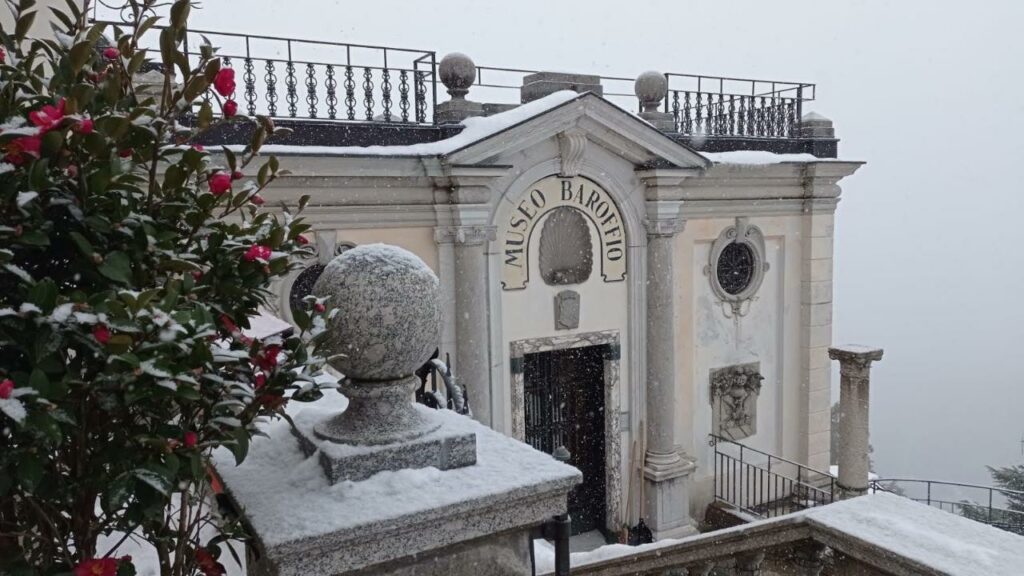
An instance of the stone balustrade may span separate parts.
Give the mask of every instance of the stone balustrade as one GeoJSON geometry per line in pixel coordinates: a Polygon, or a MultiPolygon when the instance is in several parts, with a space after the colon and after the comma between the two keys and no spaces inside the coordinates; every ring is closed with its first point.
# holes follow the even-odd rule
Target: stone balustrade
{"type": "Polygon", "coordinates": [[[1024,563],[1024,538],[890,494],[879,492],[765,521],[755,522],[679,540],[666,540],[633,548],[622,546],[572,556],[571,575],[576,576],[614,576],[637,575],[670,576],[705,576],[711,574],[738,576],[781,574],[803,576],[877,574],[899,576],[922,575],[1016,574],[1024,563]]]}

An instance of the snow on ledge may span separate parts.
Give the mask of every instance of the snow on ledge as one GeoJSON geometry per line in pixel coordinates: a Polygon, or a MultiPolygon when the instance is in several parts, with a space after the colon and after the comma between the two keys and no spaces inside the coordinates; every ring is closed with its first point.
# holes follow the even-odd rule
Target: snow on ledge
{"type": "MultiPolygon", "coordinates": [[[[484,117],[470,117],[461,122],[464,128],[459,134],[440,141],[400,146],[342,146],[265,145],[261,149],[261,153],[270,154],[295,154],[337,156],[398,156],[425,157],[445,155],[482,140],[531,118],[582,96],[574,91],[560,91],[500,113],[484,117]]],[[[231,145],[227,147],[235,152],[241,152],[245,146],[231,145]]]]}
{"type": "MultiPolygon", "coordinates": [[[[953,576],[979,576],[1021,574],[1024,566],[1024,537],[892,494],[879,492],[766,520],[761,520],[714,532],[692,536],[684,539],[668,539],[640,546],[610,544],[591,551],[570,554],[571,567],[578,567],[658,549],[663,549],[692,540],[703,539],[712,547],[714,536],[750,530],[754,527],[800,519],[815,529],[827,531],[840,541],[860,542],[933,569],[938,573],[953,576]]],[[[554,552],[545,542],[534,542],[538,574],[548,574],[554,569],[554,552]]]]}
{"type": "Polygon", "coordinates": [[[768,165],[786,163],[835,162],[842,160],[830,158],[818,158],[809,153],[787,154],[779,154],[766,151],[748,150],[738,150],[740,151],[716,152],[702,152],[701,154],[716,164],[741,165],[768,165]]]}

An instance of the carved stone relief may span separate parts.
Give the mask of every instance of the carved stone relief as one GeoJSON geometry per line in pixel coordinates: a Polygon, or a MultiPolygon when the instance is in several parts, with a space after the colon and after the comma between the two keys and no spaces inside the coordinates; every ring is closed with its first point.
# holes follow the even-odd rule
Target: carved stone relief
{"type": "Polygon", "coordinates": [[[556,330],[576,329],[579,325],[580,313],[580,294],[571,290],[564,290],[555,295],[555,326],[556,330]]]}
{"type": "Polygon", "coordinates": [[[710,373],[710,396],[712,407],[712,429],[715,434],[730,440],[739,440],[757,434],[757,402],[764,378],[760,373],[760,367],[758,362],[713,369],[710,373]]]}
{"type": "Polygon", "coordinates": [[[552,211],[542,227],[539,250],[540,274],[547,285],[563,285],[582,284],[590,277],[593,266],[592,245],[589,228],[585,217],[573,208],[561,207],[552,211]]]}

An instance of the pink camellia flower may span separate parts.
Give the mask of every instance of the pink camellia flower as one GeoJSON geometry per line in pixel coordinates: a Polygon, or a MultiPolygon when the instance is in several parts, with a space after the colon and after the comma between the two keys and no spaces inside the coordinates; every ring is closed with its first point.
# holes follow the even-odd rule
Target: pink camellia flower
{"type": "Polygon", "coordinates": [[[118,49],[114,47],[107,47],[103,52],[103,56],[108,60],[115,60],[120,57],[120,53],[118,49]]]}
{"type": "Polygon", "coordinates": [[[118,154],[122,158],[129,158],[133,156],[134,152],[135,151],[131,148],[127,148],[120,150],[118,154]]]}
{"type": "Polygon", "coordinates": [[[116,576],[118,568],[118,560],[114,558],[95,558],[85,560],[74,567],[73,572],[74,576],[116,576]]]}
{"type": "Polygon", "coordinates": [[[325,312],[326,309],[323,303],[317,303],[315,304],[314,305],[314,309],[317,313],[321,313],[325,312]]]}
{"type": "Polygon", "coordinates": [[[67,176],[73,179],[78,177],[79,171],[78,166],[74,164],[70,164],[65,169],[67,176]]]}
{"type": "Polygon", "coordinates": [[[205,149],[203,145],[199,144],[193,144],[192,147],[195,151],[201,152],[205,151],[205,149]]]}
{"type": "Polygon", "coordinates": [[[2,64],[6,62],[6,54],[2,47],[1,49],[0,47],[0,64],[2,64]]]}
{"type": "Polygon", "coordinates": [[[254,378],[254,388],[258,389],[262,388],[266,383],[266,375],[262,373],[257,373],[254,378]]]}
{"type": "Polygon", "coordinates": [[[253,245],[247,250],[243,256],[244,259],[251,262],[257,260],[268,261],[272,253],[270,247],[263,245],[253,245]]]}
{"type": "Polygon", "coordinates": [[[264,205],[265,201],[260,195],[256,194],[251,197],[250,200],[251,203],[257,206],[258,206],[264,205]]]}
{"type": "Polygon", "coordinates": [[[16,166],[22,165],[25,161],[27,156],[38,158],[40,156],[41,140],[40,136],[26,136],[16,139],[8,143],[6,148],[5,161],[16,166]]]}
{"type": "Polygon", "coordinates": [[[94,129],[94,123],[92,119],[88,118],[83,118],[75,127],[75,131],[81,134],[86,135],[91,134],[94,129]]]}
{"type": "Polygon", "coordinates": [[[253,361],[257,366],[264,370],[269,371],[276,367],[278,363],[278,357],[282,350],[281,346],[275,345],[269,345],[264,348],[261,353],[254,358],[253,361]]]}
{"type": "Polygon", "coordinates": [[[214,87],[218,94],[225,97],[230,96],[235,90],[235,73],[233,69],[229,68],[223,68],[216,74],[214,81],[214,87]]]}
{"type": "Polygon", "coordinates": [[[93,337],[102,345],[104,345],[108,343],[111,337],[111,333],[109,329],[106,325],[98,324],[93,328],[92,333],[93,337]]]}
{"type": "Polygon", "coordinates": [[[232,172],[231,176],[232,180],[239,180],[243,178],[244,176],[242,172],[237,170],[233,172],[232,172]]]}
{"type": "Polygon", "coordinates": [[[35,126],[40,128],[40,132],[44,133],[56,127],[64,119],[65,101],[63,98],[55,105],[45,105],[40,109],[29,113],[29,120],[35,126]]]}
{"type": "Polygon", "coordinates": [[[191,272],[191,276],[192,276],[194,280],[198,282],[202,277],[204,272],[197,270],[191,272]]]}
{"type": "Polygon", "coordinates": [[[198,437],[196,433],[192,431],[186,431],[183,436],[183,444],[185,447],[190,449],[195,447],[198,441],[198,437]]]}
{"type": "Polygon", "coordinates": [[[210,192],[216,196],[219,196],[231,189],[231,176],[224,172],[219,172],[209,177],[209,184],[210,192]]]}
{"type": "Polygon", "coordinates": [[[309,241],[305,236],[300,235],[295,238],[296,242],[301,245],[306,245],[310,242],[309,241]]]}
{"type": "Polygon", "coordinates": [[[10,379],[5,379],[0,382],[0,399],[6,399],[10,398],[14,388],[14,382],[10,379]]]}
{"type": "Polygon", "coordinates": [[[223,109],[224,116],[228,118],[232,117],[236,115],[238,111],[238,106],[236,101],[230,99],[224,102],[223,109]]]}

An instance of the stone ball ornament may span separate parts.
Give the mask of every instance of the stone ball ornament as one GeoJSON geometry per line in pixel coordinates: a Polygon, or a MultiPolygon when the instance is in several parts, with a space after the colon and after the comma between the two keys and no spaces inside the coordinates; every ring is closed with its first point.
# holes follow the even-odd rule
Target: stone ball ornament
{"type": "Polygon", "coordinates": [[[317,425],[313,432],[323,439],[341,443],[363,445],[385,444],[412,439],[430,432],[433,428],[412,405],[412,393],[418,383],[415,371],[427,361],[439,344],[441,315],[439,280],[430,268],[417,256],[399,247],[382,244],[370,244],[353,248],[334,258],[326,267],[313,288],[313,294],[326,300],[328,306],[337,309],[327,324],[327,333],[321,349],[329,364],[343,375],[338,388],[349,400],[349,407],[342,413],[317,425]]]}
{"type": "Polygon", "coordinates": [[[382,244],[370,244],[353,248],[336,257],[326,266],[313,288],[314,295],[327,299],[327,305],[338,310],[328,323],[324,349],[332,366],[347,377],[356,380],[391,380],[411,375],[427,361],[437,346],[440,331],[439,280],[432,270],[415,255],[399,247],[382,244]]]}
{"type": "Polygon", "coordinates": [[[652,103],[655,110],[666,95],[668,91],[668,82],[666,77],[662,73],[655,71],[648,71],[639,75],[636,79],[634,85],[634,93],[644,106],[646,112],[652,103]]]}
{"type": "Polygon", "coordinates": [[[439,77],[451,96],[456,97],[461,97],[468,93],[468,89],[474,82],[476,78],[476,65],[470,57],[461,53],[456,52],[448,54],[441,59],[438,69],[439,77]]]}

